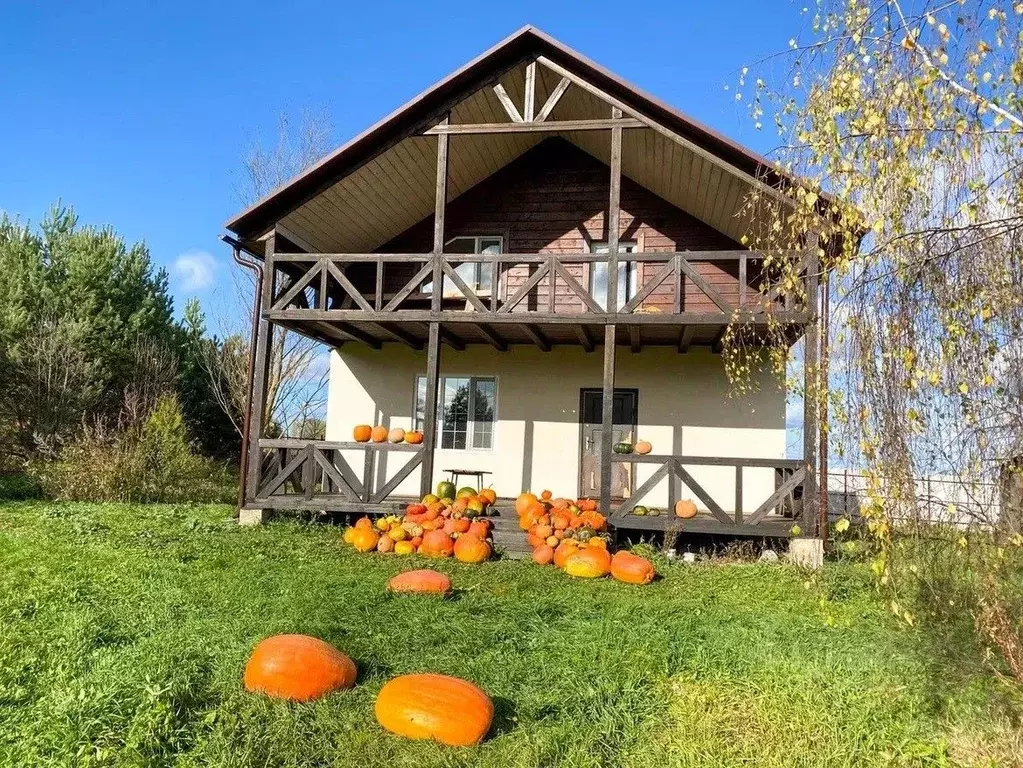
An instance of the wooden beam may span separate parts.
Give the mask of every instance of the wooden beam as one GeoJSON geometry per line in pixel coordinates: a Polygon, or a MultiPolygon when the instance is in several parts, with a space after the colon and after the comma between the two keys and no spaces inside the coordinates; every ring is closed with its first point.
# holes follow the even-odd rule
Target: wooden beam
{"type": "MultiPolygon", "coordinates": [[[[622,129],[616,125],[611,132],[609,201],[607,221],[607,229],[608,257],[606,307],[608,311],[615,312],[618,308],[618,266],[620,230],[620,204],[622,145],[622,129]]],[[[621,109],[612,108],[612,122],[621,118],[621,109]]]]}
{"type": "Polygon", "coordinates": [[[437,444],[436,435],[436,419],[438,400],[440,356],[440,323],[432,322],[429,326],[427,349],[425,407],[423,426],[423,459],[421,465],[421,498],[432,492],[432,485],[435,449],[437,444]]]}
{"type": "Polygon", "coordinates": [[[721,354],[723,351],[723,339],[727,332],[728,326],[724,326],[716,333],[711,345],[712,352],[715,354],[721,354]]]}
{"type": "Polygon", "coordinates": [[[274,261],[276,241],[274,229],[265,243],[262,291],[259,300],[259,316],[254,343],[254,352],[252,380],[248,395],[247,407],[249,412],[247,443],[247,476],[245,486],[245,501],[250,504],[257,497],[261,481],[262,455],[259,445],[266,407],[273,329],[267,315],[273,305],[275,266],[274,261]]]}
{"type": "Polygon", "coordinates": [[[802,528],[805,536],[823,536],[825,531],[816,531],[818,505],[816,463],[818,415],[819,411],[818,347],[819,343],[818,328],[818,260],[815,252],[811,252],[807,269],[806,288],[806,302],[808,311],[812,314],[813,320],[807,327],[804,339],[804,436],[804,458],[806,470],[803,491],[802,528]]]}
{"type": "Polygon", "coordinates": [[[559,132],[576,131],[593,131],[610,130],[616,127],[624,129],[642,129],[646,127],[642,122],[631,118],[623,118],[619,120],[595,119],[565,120],[561,121],[492,123],[438,125],[424,131],[422,135],[458,135],[559,132]]]}
{"type": "Polygon", "coordinates": [[[440,339],[446,344],[457,351],[464,351],[466,345],[462,340],[448,329],[441,326],[440,329],[440,339]]]}
{"type": "MultiPolygon", "coordinates": [[[[447,191],[449,138],[446,134],[442,134],[437,137],[438,144],[436,170],[434,231],[433,246],[433,270],[431,308],[433,312],[439,312],[442,306],[441,302],[443,291],[442,255],[444,242],[446,201],[447,191]]],[[[447,125],[450,119],[449,114],[441,121],[441,125],[447,125]]]]}
{"type": "Polygon", "coordinates": [[[605,327],[602,390],[602,429],[599,449],[600,487],[601,498],[600,511],[606,515],[610,515],[611,507],[613,406],[615,379],[616,326],[612,324],[605,327]]]}
{"type": "Polygon", "coordinates": [[[567,78],[563,76],[557,85],[547,99],[535,119],[536,122],[544,122],[550,115],[571,83],[571,81],[567,78]]]}
{"type": "Polygon", "coordinates": [[[681,331],[678,344],[678,352],[683,353],[687,353],[692,343],[693,338],[695,334],[695,326],[691,325],[687,325],[681,331]]]}
{"type": "Polygon", "coordinates": [[[424,347],[424,342],[412,334],[392,324],[385,324],[379,323],[374,324],[376,328],[396,339],[396,340],[417,351],[421,351],[424,347]]]}
{"type": "Polygon", "coordinates": [[[484,337],[491,346],[500,351],[505,352],[508,348],[508,343],[487,326],[482,324],[474,324],[474,327],[480,335],[484,337]]]}
{"type": "Polygon", "coordinates": [[[521,326],[523,331],[535,345],[545,352],[550,352],[552,348],[551,342],[546,337],[539,328],[529,324],[524,324],[521,326]]]}
{"type": "Polygon", "coordinates": [[[629,328],[630,344],[631,352],[634,354],[638,354],[641,350],[641,340],[640,327],[636,325],[630,325],[629,328]]]}
{"type": "Polygon", "coordinates": [[[523,120],[527,122],[532,122],[534,118],[536,71],[537,63],[534,60],[526,65],[524,92],[523,120]]]}
{"type": "Polygon", "coordinates": [[[523,119],[514,103],[501,83],[497,83],[493,89],[504,109],[513,123],[522,123],[523,119]]]}
{"type": "Polygon", "coordinates": [[[340,331],[355,340],[366,344],[376,350],[380,350],[382,346],[382,342],[371,335],[354,326],[349,323],[339,322],[336,327],[340,331]]]}
{"type": "Polygon", "coordinates": [[[575,331],[580,344],[584,349],[586,353],[591,353],[594,351],[595,347],[594,343],[584,325],[576,325],[575,331]]]}

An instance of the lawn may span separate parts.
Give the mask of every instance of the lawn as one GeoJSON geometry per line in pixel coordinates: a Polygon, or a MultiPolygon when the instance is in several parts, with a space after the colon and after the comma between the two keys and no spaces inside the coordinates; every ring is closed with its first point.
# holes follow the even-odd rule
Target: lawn
{"type": "Polygon", "coordinates": [[[283,522],[258,529],[238,529],[223,507],[25,504],[0,505],[0,765],[335,766],[729,766],[1010,765],[1021,759],[1023,748],[1012,726],[1020,708],[1017,695],[950,638],[895,626],[878,600],[865,567],[835,563],[813,576],[784,565],[720,563],[661,565],[664,578],[647,587],[575,580],[549,567],[508,561],[472,566],[441,562],[458,591],[447,600],[386,594],[386,579],[420,561],[393,555],[358,555],[342,546],[339,528],[283,522]],[[489,692],[498,706],[494,729],[484,745],[465,750],[407,741],[381,731],[373,716],[374,695],[390,675],[432,670],[471,679],[489,692]],[[310,705],[291,705],[244,692],[240,672],[256,641],[280,631],[316,634],[347,652],[361,667],[358,686],[310,705]]]}

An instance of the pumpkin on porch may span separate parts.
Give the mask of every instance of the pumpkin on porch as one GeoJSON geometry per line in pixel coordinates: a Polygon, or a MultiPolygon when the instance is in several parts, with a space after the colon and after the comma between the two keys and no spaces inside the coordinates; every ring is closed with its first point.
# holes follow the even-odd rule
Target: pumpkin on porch
{"type": "Polygon", "coordinates": [[[356,442],[367,442],[371,439],[372,431],[372,427],[368,425],[362,424],[354,427],[353,432],[353,437],[356,442]]]}
{"type": "Polygon", "coordinates": [[[518,515],[522,516],[530,505],[537,503],[538,501],[537,497],[533,494],[528,492],[520,494],[516,499],[515,504],[515,510],[518,515]]]}
{"type": "Polygon", "coordinates": [[[451,590],[451,580],[447,575],[431,569],[418,569],[397,574],[388,581],[387,588],[393,592],[406,592],[447,595],[451,590]]]}
{"type": "Polygon", "coordinates": [[[630,584],[643,585],[650,583],[655,575],[655,570],[651,562],[646,559],[623,550],[616,553],[611,560],[611,574],[614,579],[621,582],[630,584]]]}
{"type": "Polygon", "coordinates": [[[423,443],[424,439],[424,434],[420,431],[413,430],[405,433],[404,439],[407,444],[418,445],[423,443]]]}
{"type": "Polygon", "coordinates": [[[635,453],[642,455],[646,455],[652,452],[652,445],[649,441],[641,440],[635,443],[634,449],[635,453]]]}
{"type": "Polygon", "coordinates": [[[629,454],[633,452],[633,445],[628,442],[620,442],[614,444],[612,448],[613,452],[617,454],[629,454]]]}
{"type": "Polygon", "coordinates": [[[404,441],[406,434],[404,429],[399,427],[394,427],[388,433],[387,438],[390,443],[398,444],[404,441]]]}
{"type": "Polygon", "coordinates": [[[453,550],[455,559],[464,563],[481,563],[487,560],[491,556],[492,552],[490,545],[484,540],[470,533],[465,533],[456,539],[453,550]]]}
{"type": "Polygon", "coordinates": [[[582,578],[598,578],[608,575],[611,570],[611,556],[605,549],[598,547],[587,547],[570,554],[565,560],[564,571],[572,576],[582,578]]]}
{"type": "Polygon", "coordinates": [[[450,746],[470,746],[480,742],[491,728],[495,707],[487,694],[470,682],[449,676],[436,674],[414,674],[393,678],[381,688],[375,703],[375,715],[380,725],[390,732],[416,740],[433,740],[450,746]]]}
{"type": "Polygon", "coordinates": [[[676,516],[682,519],[691,519],[697,515],[697,508],[695,503],[690,499],[678,500],[675,504],[674,511],[676,516]]]}
{"type": "Polygon", "coordinates": [[[295,634],[287,634],[266,638],[255,647],[247,663],[244,674],[244,684],[247,690],[289,700],[304,702],[319,698],[335,690],[351,688],[355,682],[357,674],[356,664],[346,655],[326,642],[313,637],[295,634]]]}
{"type": "Polygon", "coordinates": [[[378,425],[373,427],[371,431],[371,440],[375,443],[382,443],[387,440],[388,432],[387,427],[378,425]]]}
{"type": "Polygon", "coordinates": [[[425,556],[445,558],[452,556],[454,545],[454,540],[446,533],[442,530],[433,530],[424,534],[422,543],[419,549],[419,553],[425,556]]]}

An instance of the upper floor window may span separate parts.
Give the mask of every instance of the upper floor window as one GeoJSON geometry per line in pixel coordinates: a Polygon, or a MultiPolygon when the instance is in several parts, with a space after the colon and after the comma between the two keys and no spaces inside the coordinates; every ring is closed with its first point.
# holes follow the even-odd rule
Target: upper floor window
{"type": "MultiPolygon", "coordinates": [[[[620,260],[618,266],[617,309],[621,309],[635,294],[637,290],[637,275],[636,262],[620,260]]],[[[596,262],[591,264],[590,277],[590,288],[591,296],[602,309],[607,310],[608,278],[608,264],[604,262],[596,262]]],[[[609,253],[609,247],[607,242],[592,242],[590,246],[590,252],[596,254],[609,253]]],[[[619,242],[619,254],[636,252],[636,242],[619,242]]]]}
{"type": "MultiPolygon", "coordinates": [[[[503,238],[499,236],[459,236],[446,241],[443,252],[451,254],[498,254],[503,252],[503,238]]],[[[479,262],[467,262],[457,266],[455,270],[469,288],[479,295],[489,295],[491,291],[491,274],[490,265],[479,262]]],[[[442,296],[449,297],[460,297],[462,294],[449,277],[444,277],[442,296]]],[[[424,284],[423,293],[432,293],[432,282],[424,284]]]]}

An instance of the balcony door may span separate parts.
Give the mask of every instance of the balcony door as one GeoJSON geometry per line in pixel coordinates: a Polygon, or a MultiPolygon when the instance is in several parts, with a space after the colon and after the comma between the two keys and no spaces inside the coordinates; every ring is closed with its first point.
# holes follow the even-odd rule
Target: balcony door
{"type": "MultiPolygon", "coordinates": [[[[619,246],[619,253],[617,297],[617,309],[621,310],[637,291],[638,275],[636,262],[624,260],[621,255],[636,252],[636,242],[621,242],[619,246]]],[[[590,293],[594,300],[602,309],[607,310],[608,280],[608,264],[604,262],[596,262],[591,265],[590,276],[590,293]]],[[[593,242],[590,246],[590,252],[594,254],[609,254],[609,245],[605,242],[593,242]]]]}
{"type": "MultiPolygon", "coordinates": [[[[581,389],[580,401],[581,451],[580,462],[580,497],[600,497],[600,453],[603,430],[603,394],[601,389],[588,389],[581,389]]],[[[615,389],[612,410],[612,443],[634,441],[638,422],[638,389],[615,389]]],[[[631,495],[633,488],[632,464],[617,463],[612,465],[612,477],[611,498],[624,499],[631,495]]]]}

